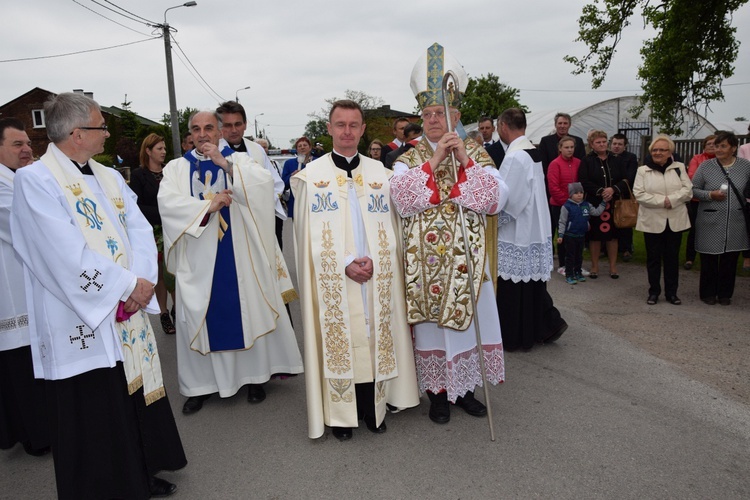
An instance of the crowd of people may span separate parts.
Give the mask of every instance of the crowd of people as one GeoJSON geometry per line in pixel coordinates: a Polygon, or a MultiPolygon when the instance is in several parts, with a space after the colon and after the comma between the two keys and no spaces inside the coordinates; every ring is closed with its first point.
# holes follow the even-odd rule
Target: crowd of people
{"type": "Polygon", "coordinates": [[[746,201],[750,196],[750,148],[739,148],[736,135],[721,131],[705,139],[703,151],[686,166],[675,157],[675,143],[666,135],[656,135],[643,162],[627,150],[627,136],[592,129],[585,141],[570,134],[571,116],[560,112],[554,119],[555,132],[535,146],[526,136],[526,114],[519,108],[506,109],[496,120],[483,116],[475,136],[459,136],[461,92],[445,93],[433,68],[452,72],[460,90],[469,80],[459,62],[435,43],[416,62],[410,79],[423,124],[400,118],[393,123],[393,142],[371,141],[365,156],[357,151],[366,128],[364,110],[353,100],[333,101],[327,125],[333,151],[318,156],[307,136],[295,140],[296,157],[276,166],[267,156],[267,145],[246,140],[247,112],[233,100],[190,116],[183,156],[166,163],[165,138],[150,133],[141,143],[140,167],[132,172],[129,186],[117,172],[94,161],[109,134],[98,103],[78,93],[60,93],[45,104],[49,149],[35,162],[22,121],[0,118],[0,263],[4,272],[0,291],[0,449],[20,444],[31,456],[52,452],[59,498],[146,498],[172,495],[177,487],[156,474],[186,467],[186,458],[162,378],[157,338],[148,315],[158,314],[163,332],[175,339],[182,414],[195,415],[213,395],[228,399],[245,387],[249,404],[266,400],[265,383],[305,373],[309,438],[323,437],[327,426],[336,440],[349,441],[361,424],[375,435],[387,432],[386,414],[418,406],[421,392],[428,394],[430,421],[447,424],[454,407],[481,418],[489,411],[474,391],[505,380],[504,351],[525,350],[557,341],[568,328],[546,287],[556,266],[571,286],[599,276],[602,249],[606,251],[610,279],[618,279],[618,253],[627,261],[634,253],[632,228],[615,225],[616,200],[638,201],[637,231],[644,233],[648,282],[647,305],[657,304],[663,289],[666,301],[678,306],[679,256],[684,232],[689,231],[685,268],[690,269],[700,254],[700,299],[707,304],[730,305],[740,253],[749,249],[746,201]],[[292,283],[282,250],[281,227],[292,219],[298,287],[292,283]],[[300,352],[288,306],[300,298],[304,351],[300,352]],[[583,270],[584,248],[589,245],[591,271],[583,270]]]}

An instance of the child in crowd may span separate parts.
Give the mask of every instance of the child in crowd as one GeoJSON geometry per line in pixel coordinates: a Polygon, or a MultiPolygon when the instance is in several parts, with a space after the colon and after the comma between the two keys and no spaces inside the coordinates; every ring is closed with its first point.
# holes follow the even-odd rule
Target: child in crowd
{"type": "MultiPolygon", "coordinates": [[[[553,236],[559,222],[559,218],[562,207],[569,198],[568,187],[570,183],[578,182],[578,172],[581,160],[574,156],[576,144],[575,139],[570,136],[563,136],[558,143],[558,149],[559,155],[549,165],[547,172],[547,179],[553,236]]],[[[557,251],[559,263],[558,273],[563,274],[566,254],[564,243],[559,243],[563,233],[559,233],[557,251]]]]}
{"type": "Polygon", "coordinates": [[[581,183],[575,182],[568,185],[569,198],[561,208],[558,226],[558,245],[564,242],[565,254],[565,267],[566,283],[575,284],[586,280],[582,273],[582,263],[585,234],[589,229],[589,216],[598,216],[603,213],[606,208],[606,203],[602,202],[597,208],[593,208],[584,198],[584,191],[581,183]]]}

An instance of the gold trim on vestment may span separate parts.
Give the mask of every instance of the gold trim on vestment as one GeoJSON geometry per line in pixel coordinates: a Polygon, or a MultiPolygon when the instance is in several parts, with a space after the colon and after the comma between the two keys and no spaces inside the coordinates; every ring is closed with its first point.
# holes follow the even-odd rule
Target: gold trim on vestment
{"type": "MultiPolygon", "coordinates": [[[[458,211],[455,204],[449,201],[449,196],[454,184],[454,176],[450,158],[446,158],[440,165],[432,167],[442,203],[404,220],[405,260],[405,275],[407,306],[407,318],[410,324],[425,322],[435,322],[442,326],[461,331],[468,329],[474,315],[470,295],[467,260],[458,211]]],[[[484,274],[487,245],[485,230],[485,216],[468,209],[464,211],[474,272],[474,289],[479,293],[481,282],[486,279],[484,274]]],[[[417,145],[398,159],[412,168],[419,168],[432,157],[434,153],[428,141],[424,137],[417,145]]],[[[471,139],[464,142],[468,154],[480,168],[492,162],[484,149],[471,139]]]]}

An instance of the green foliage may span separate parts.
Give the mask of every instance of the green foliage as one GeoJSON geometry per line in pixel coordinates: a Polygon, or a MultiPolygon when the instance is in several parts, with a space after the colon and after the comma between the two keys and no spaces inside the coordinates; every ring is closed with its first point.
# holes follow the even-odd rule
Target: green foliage
{"type": "Polygon", "coordinates": [[[308,137],[311,141],[315,142],[319,140],[318,139],[328,135],[327,128],[327,120],[315,119],[308,122],[305,128],[304,132],[304,136],[308,137]]]}
{"type": "Polygon", "coordinates": [[[583,57],[567,56],[563,59],[575,66],[573,74],[591,73],[593,89],[599,88],[604,80],[625,28],[629,25],[636,8],[641,8],[644,26],[651,26],[657,33],[655,37],[644,42],[640,52],[643,58],[637,74],[644,92],[637,112],[650,105],[652,118],[666,133],[679,135],[684,121],[683,107],[699,112],[708,110],[711,102],[724,100],[721,82],[733,74],[739,46],[735,36],[736,29],[731,26],[732,14],[749,0],[671,0],[652,5],[651,0],[594,0],[593,4],[584,5],[579,21],[579,37],[575,40],[584,42],[589,52],[583,57]]]}
{"type": "Polygon", "coordinates": [[[113,156],[106,154],[93,155],[92,159],[97,162],[103,165],[110,167],[115,167],[116,163],[114,160],[113,156]]]}
{"type": "Polygon", "coordinates": [[[518,107],[529,113],[528,108],[519,102],[519,90],[502,83],[496,75],[491,73],[476,78],[470,77],[461,105],[461,122],[466,123],[475,123],[483,116],[488,116],[494,120],[505,110],[512,107],[518,107]]]}

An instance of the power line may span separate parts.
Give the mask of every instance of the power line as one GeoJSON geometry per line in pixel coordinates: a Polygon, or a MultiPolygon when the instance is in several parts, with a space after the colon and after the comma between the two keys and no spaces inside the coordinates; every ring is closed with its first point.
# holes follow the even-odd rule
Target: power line
{"type": "Polygon", "coordinates": [[[175,54],[179,60],[187,70],[188,72],[211,98],[214,99],[215,97],[207,87],[203,83],[190,69],[190,68],[179,53],[175,52],[175,54]]]}
{"type": "Polygon", "coordinates": [[[85,9],[116,24],[129,30],[145,36],[149,36],[148,34],[140,32],[132,28],[118,22],[82,4],[76,0],[71,0],[75,3],[85,9]]]}
{"type": "Polygon", "coordinates": [[[135,22],[146,25],[148,26],[149,24],[133,17],[130,17],[120,12],[100,3],[96,0],[91,0],[94,4],[98,5],[112,12],[128,19],[135,22]]]}
{"type": "Polygon", "coordinates": [[[107,50],[140,43],[148,41],[161,39],[161,37],[154,37],[146,39],[112,46],[107,47],[91,49],[67,53],[54,55],[23,58],[3,60],[0,60],[0,63],[16,62],[25,61],[45,59],[55,58],[92,52],[107,50]]]}
{"type": "Polygon", "coordinates": [[[131,12],[115,4],[109,0],[103,0],[107,3],[127,13],[152,25],[156,25],[158,23],[155,23],[138,15],[131,12]]]}
{"type": "Polygon", "coordinates": [[[193,69],[195,73],[208,87],[214,94],[216,96],[222,101],[226,101],[226,99],[219,95],[202,76],[192,63],[179,44],[172,34],[170,32],[170,37],[179,50],[193,69]]]}

